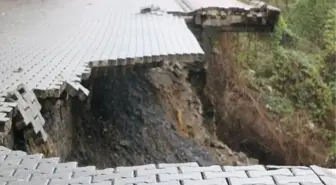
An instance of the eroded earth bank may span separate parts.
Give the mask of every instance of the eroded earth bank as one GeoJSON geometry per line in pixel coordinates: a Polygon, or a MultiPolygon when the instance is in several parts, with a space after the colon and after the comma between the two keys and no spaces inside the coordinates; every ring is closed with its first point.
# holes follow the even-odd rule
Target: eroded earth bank
{"type": "Polygon", "coordinates": [[[44,107],[42,111],[46,121],[46,130],[49,134],[49,141],[42,145],[37,145],[30,139],[24,137],[26,132],[14,132],[14,147],[34,153],[41,152],[48,156],[59,156],[66,161],[73,160],[78,161],[80,165],[95,165],[100,168],[127,165],[136,165],[160,162],[185,162],[196,161],[203,165],[219,164],[234,165],[259,163],[256,159],[248,158],[243,152],[235,152],[217,139],[214,118],[215,112],[203,90],[206,82],[206,74],[202,65],[194,66],[175,63],[166,63],[159,67],[147,68],[120,69],[109,71],[103,75],[92,75],[92,78],[83,84],[90,89],[91,95],[87,100],[83,101],[65,96],[58,100],[49,99],[40,101],[44,107]]]}

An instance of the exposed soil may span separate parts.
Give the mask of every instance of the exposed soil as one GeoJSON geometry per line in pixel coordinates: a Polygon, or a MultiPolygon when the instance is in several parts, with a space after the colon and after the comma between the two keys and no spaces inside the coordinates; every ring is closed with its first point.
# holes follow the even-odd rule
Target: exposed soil
{"type": "Polygon", "coordinates": [[[167,119],[171,120],[172,123],[176,124],[178,132],[183,136],[187,137],[195,141],[201,146],[204,146],[219,162],[219,164],[228,165],[250,164],[254,164],[258,163],[258,160],[247,157],[244,153],[240,152],[238,153],[233,151],[226,145],[217,138],[215,114],[216,111],[204,91],[206,84],[206,71],[203,67],[203,64],[186,65],[186,66],[179,63],[171,63],[159,68],[152,69],[148,74],[150,81],[156,88],[156,94],[159,98],[162,107],[164,108],[167,119]]]}
{"type": "Polygon", "coordinates": [[[92,86],[90,103],[85,107],[79,107],[81,102],[74,103],[74,115],[80,115],[74,123],[75,138],[73,142],[73,153],[67,160],[77,160],[82,165],[95,165],[100,168],[112,166],[129,165],[139,165],[147,163],[168,162],[166,163],[196,161],[201,165],[224,164],[239,164],[256,163],[256,159],[251,161],[242,153],[237,154],[211,136],[203,125],[202,104],[196,93],[192,89],[191,84],[187,81],[188,73],[181,65],[165,65],[164,67],[145,70],[136,70],[130,71],[123,75],[115,75],[96,78],[89,82],[92,86]]]}
{"type": "Polygon", "coordinates": [[[222,33],[219,37],[219,45],[215,48],[211,58],[208,63],[207,74],[206,93],[214,104],[216,112],[215,117],[216,129],[217,135],[221,141],[225,142],[231,149],[241,151],[259,159],[260,163],[265,164],[288,165],[307,165],[336,166],[328,164],[327,153],[328,146],[323,135],[319,133],[318,129],[314,129],[309,126],[309,117],[302,111],[296,111],[291,118],[287,120],[288,123],[277,120],[273,114],[266,108],[266,104],[262,100],[260,93],[250,88],[242,67],[235,59],[233,55],[237,52],[238,46],[236,37],[231,33],[222,33]]]}
{"type": "Polygon", "coordinates": [[[19,149],[34,153],[43,153],[48,156],[59,156],[63,161],[76,160],[81,165],[95,165],[99,168],[118,166],[139,165],[149,163],[165,162],[169,163],[197,161],[201,165],[211,165],[215,164],[230,165],[257,164],[258,160],[250,158],[241,152],[235,152],[217,139],[215,121],[214,107],[204,94],[206,72],[201,66],[182,65],[178,63],[167,63],[162,66],[154,68],[127,70],[115,70],[117,74],[110,71],[107,76],[93,77],[85,83],[91,92],[89,100],[82,102],[75,98],[64,96],[58,100],[49,99],[40,101],[43,106],[42,112],[46,121],[45,129],[49,135],[48,143],[39,146],[35,145],[31,138],[26,138],[24,132],[15,132],[16,138],[15,149],[19,149]]]}
{"type": "Polygon", "coordinates": [[[203,165],[215,164],[217,161],[203,148],[199,146],[194,142],[178,134],[174,125],[169,121],[165,119],[165,113],[163,108],[157,103],[158,99],[155,93],[155,89],[142,72],[130,72],[123,76],[114,76],[98,77],[92,84],[92,91],[91,110],[78,108],[75,110],[77,115],[81,115],[75,126],[77,136],[75,140],[74,154],[74,158],[84,165],[94,164],[100,167],[123,165],[138,165],[147,163],[162,162],[175,162],[196,161],[203,165]]]}

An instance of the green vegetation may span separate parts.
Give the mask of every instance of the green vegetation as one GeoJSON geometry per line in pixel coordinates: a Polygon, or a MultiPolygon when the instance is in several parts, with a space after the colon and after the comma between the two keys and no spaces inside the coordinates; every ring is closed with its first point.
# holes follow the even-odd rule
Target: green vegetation
{"type": "Polygon", "coordinates": [[[276,119],[289,125],[296,124],[289,118],[296,112],[301,111],[305,112],[309,123],[314,125],[314,129],[322,140],[329,142],[328,147],[332,148],[329,157],[335,159],[335,154],[336,144],[334,131],[335,119],[335,101],[336,77],[335,62],[336,48],[335,44],[336,40],[336,35],[335,21],[336,9],[334,0],[290,0],[284,1],[270,0],[267,2],[282,9],[282,15],[279,20],[278,24],[274,33],[270,34],[253,34],[251,33],[241,34],[239,38],[242,46],[241,51],[237,57],[241,64],[248,72],[250,83],[250,87],[260,92],[262,100],[264,101],[268,109],[272,112],[276,119]]]}

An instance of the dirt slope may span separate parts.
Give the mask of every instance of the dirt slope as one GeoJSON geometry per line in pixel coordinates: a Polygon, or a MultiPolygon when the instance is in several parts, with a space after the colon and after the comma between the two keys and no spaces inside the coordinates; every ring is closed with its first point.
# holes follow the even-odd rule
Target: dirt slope
{"type": "Polygon", "coordinates": [[[14,131],[14,148],[32,153],[43,153],[48,156],[59,156],[64,161],[78,161],[80,165],[95,165],[99,168],[128,165],[139,165],[147,163],[167,162],[171,163],[196,161],[201,165],[209,165],[216,164],[229,165],[254,164],[259,162],[249,158],[242,152],[236,153],[217,139],[214,118],[208,112],[209,107],[203,94],[205,71],[198,67],[197,69],[175,63],[171,63],[160,67],[153,68],[129,70],[123,73],[121,69],[108,72],[108,76],[95,77],[94,72],[91,79],[83,84],[92,91],[87,101],[82,102],[75,98],[64,96],[58,100],[39,100],[43,107],[42,113],[46,121],[45,129],[49,136],[48,143],[41,145],[37,145],[32,142],[32,138],[25,137],[25,132],[14,131]]]}
{"type": "Polygon", "coordinates": [[[129,72],[124,76],[109,76],[96,78],[93,83],[92,89],[91,110],[78,108],[74,108],[81,117],[75,125],[74,129],[77,135],[73,156],[77,160],[83,165],[90,164],[95,164],[99,167],[115,166],[120,165],[137,165],[146,163],[161,162],[173,162],[196,161],[203,165],[215,164],[217,162],[206,150],[189,139],[180,136],[171,122],[166,120],[164,111],[158,102],[154,87],[142,73],[129,72]]]}

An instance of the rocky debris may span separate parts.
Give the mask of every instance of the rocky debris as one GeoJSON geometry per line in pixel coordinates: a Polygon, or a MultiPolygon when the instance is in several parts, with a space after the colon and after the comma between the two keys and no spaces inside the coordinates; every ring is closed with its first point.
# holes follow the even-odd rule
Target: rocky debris
{"type": "Polygon", "coordinates": [[[16,150],[22,150],[32,154],[38,153],[42,153],[48,157],[59,157],[63,161],[69,156],[72,149],[72,138],[74,133],[72,129],[73,127],[73,117],[71,109],[71,99],[62,99],[64,98],[56,100],[54,99],[43,100],[39,100],[42,106],[43,104],[41,112],[45,120],[44,128],[48,135],[48,140],[42,144],[38,143],[32,138],[27,129],[24,129],[21,131],[14,129],[14,143],[15,143],[13,147],[9,145],[5,144],[3,145],[12,148],[16,150]]]}

